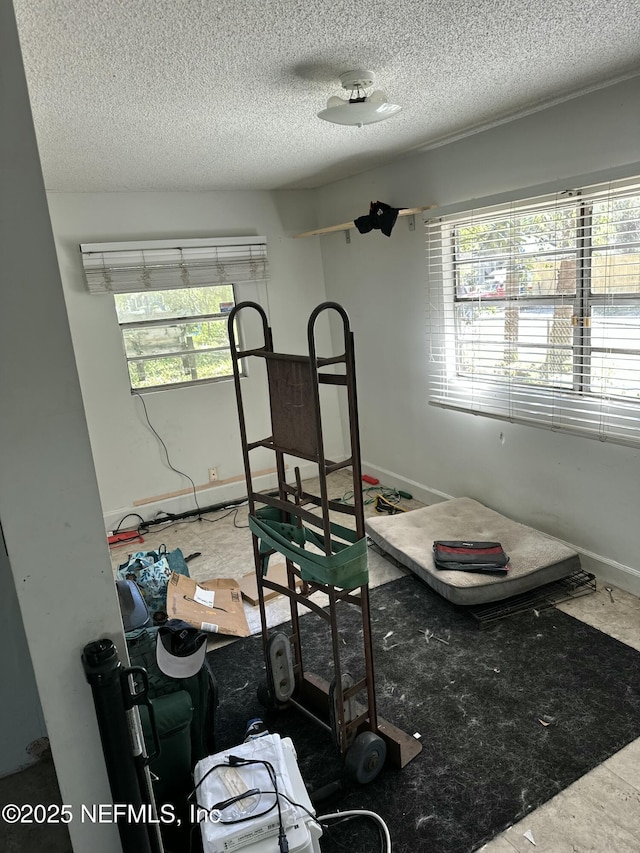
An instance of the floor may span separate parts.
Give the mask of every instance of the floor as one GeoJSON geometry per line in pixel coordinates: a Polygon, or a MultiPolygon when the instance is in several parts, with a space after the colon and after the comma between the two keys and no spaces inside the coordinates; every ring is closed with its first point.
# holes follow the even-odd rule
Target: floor
{"type": "MultiPolygon", "coordinates": [[[[540,853],[637,853],[640,849],[640,738],[618,753],[482,848],[483,853],[528,853],[534,849],[540,853]]],[[[152,529],[139,548],[147,550],[163,544],[170,550],[179,547],[185,556],[200,554],[189,561],[190,576],[202,581],[215,577],[239,578],[253,569],[251,536],[248,531],[246,506],[196,520],[152,529]]],[[[609,591],[599,585],[597,592],[563,604],[559,608],[640,651],[640,599],[616,588],[609,591]]],[[[51,763],[44,760],[40,764],[0,781],[0,799],[6,802],[5,791],[16,801],[16,791],[24,789],[25,802],[55,802],[55,779],[51,763]]],[[[370,549],[370,584],[374,586],[400,577],[405,572],[370,549]]],[[[347,497],[351,478],[344,472],[338,472],[330,477],[330,493],[333,498],[347,497]]],[[[0,853],[39,848],[19,839],[0,835],[0,853]]],[[[270,624],[276,624],[288,618],[288,605],[281,599],[269,604],[270,624]]],[[[70,851],[68,837],[47,839],[46,849],[59,853],[70,851]]],[[[259,624],[257,609],[246,605],[245,610],[250,628],[257,631],[259,624]]],[[[114,569],[127,557],[127,548],[111,551],[114,569]]],[[[374,514],[375,490],[365,492],[367,514],[374,514]]],[[[416,501],[401,500],[401,505],[409,510],[421,506],[416,501]]],[[[210,647],[226,641],[223,637],[212,637],[210,647]]]]}
{"type": "MultiPolygon", "coordinates": [[[[539,853],[637,853],[640,849],[640,738],[619,752],[482,848],[483,853],[529,853],[535,849],[539,853]]],[[[616,588],[607,589],[599,584],[596,593],[559,605],[560,609],[640,651],[640,599],[616,588]]]]}

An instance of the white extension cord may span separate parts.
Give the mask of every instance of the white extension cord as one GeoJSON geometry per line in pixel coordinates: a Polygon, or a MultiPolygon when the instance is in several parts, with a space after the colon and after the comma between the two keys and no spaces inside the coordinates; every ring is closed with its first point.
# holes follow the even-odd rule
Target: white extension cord
{"type": "Polygon", "coordinates": [[[320,823],[326,820],[336,819],[348,817],[362,816],[369,817],[379,823],[383,831],[386,847],[385,853],[391,853],[392,849],[391,843],[391,839],[388,827],[384,821],[377,813],[366,810],[346,810],[341,812],[337,812],[319,816],[315,819],[320,823]]]}

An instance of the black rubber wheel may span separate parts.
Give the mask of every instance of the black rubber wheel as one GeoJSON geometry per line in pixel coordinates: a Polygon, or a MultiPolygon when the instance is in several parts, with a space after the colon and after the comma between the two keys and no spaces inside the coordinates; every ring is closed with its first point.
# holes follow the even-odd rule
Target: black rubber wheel
{"type": "Polygon", "coordinates": [[[365,731],[357,736],[352,745],[348,750],[345,757],[344,770],[347,777],[361,784],[367,784],[374,780],[383,768],[386,757],[386,743],[380,736],[370,731],[365,731]]]}

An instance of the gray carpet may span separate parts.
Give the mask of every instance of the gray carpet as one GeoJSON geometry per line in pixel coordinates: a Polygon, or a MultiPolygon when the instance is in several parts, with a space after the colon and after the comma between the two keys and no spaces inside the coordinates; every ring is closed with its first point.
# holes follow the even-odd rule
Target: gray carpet
{"type": "MultiPolygon", "coordinates": [[[[452,606],[411,575],[372,590],[371,597],[379,713],[409,733],[420,732],[424,751],[400,772],[388,767],[367,787],[343,782],[339,808],[368,808],[380,813],[390,827],[395,853],[466,853],[475,850],[640,735],[640,653],[556,609],[519,616],[480,632],[468,614],[452,606]]],[[[263,714],[270,729],[293,739],[307,788],[313,790],[341,778],[341,762],[326,733],[293,709],[266,714],[255,698],[255,688],[263,676],[261,638],[252,636],[212,652],[208,657],[219,682],[221,701],[217,724],[217,748],[224,749],[241,741],[247,718],[263,714]]],[[[360,822],[333,828],[322,840],[323,853],[338,853],[345,844],[352,853],[370,853],[380,848],[375,826],[360,822]]],[[[302,635],[306,669],[330,680],[325,624],[312,614],[303,616],[302,635]]],[[[340,624],[347,667],[357,675],[361,639],[358,635],[358,612],[345,604],[340,624]]],[[[322,810],[329,811],[338,803],[329,801],[322,810]]]]}

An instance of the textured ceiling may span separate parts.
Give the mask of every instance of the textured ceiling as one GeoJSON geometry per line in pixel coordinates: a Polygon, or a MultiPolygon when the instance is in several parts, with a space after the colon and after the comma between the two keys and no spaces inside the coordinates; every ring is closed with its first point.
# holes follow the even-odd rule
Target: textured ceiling
{"type": "Polygon", "coordinates": [[[636,0],[374,0],[364,3],[353,0],[262,0],[14,0],[46,185],[52,191],[259,189],[318,186],[385,162],[403,153],[436,144],[640,72],[640,3],[636,0]],[[315,117],[329,96],[342,93],[337,76],[358,66],[376,72],[377,84],[404,110],[389,121],[360,128],[331,125],[315,117]]]}

